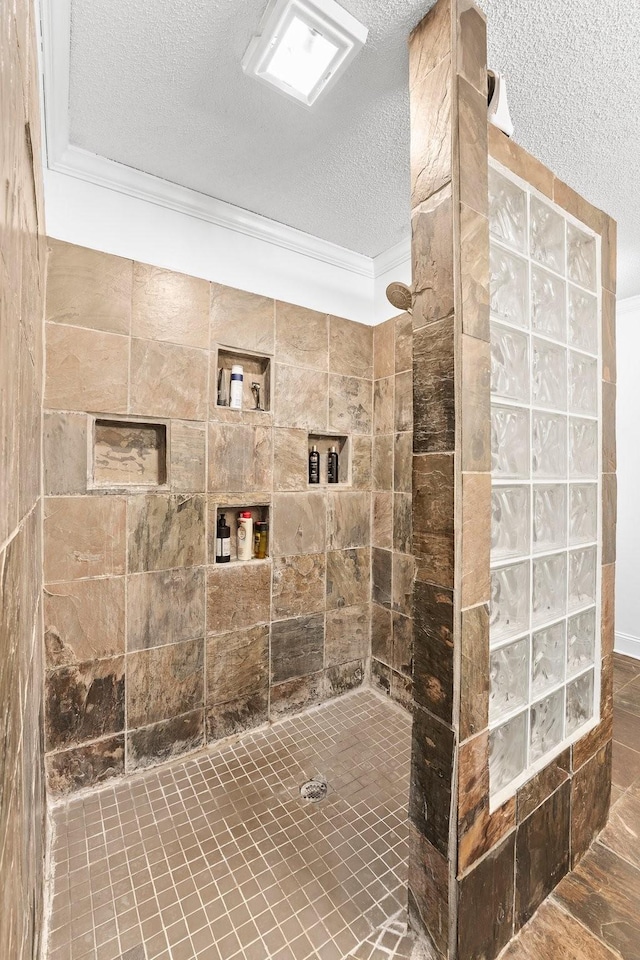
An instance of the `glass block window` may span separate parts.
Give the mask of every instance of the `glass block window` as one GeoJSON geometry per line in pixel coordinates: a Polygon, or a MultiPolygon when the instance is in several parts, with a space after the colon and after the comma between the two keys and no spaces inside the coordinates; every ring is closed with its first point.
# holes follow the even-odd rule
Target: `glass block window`
{"type": "Polygon", "coordinates": [[[490,646],[490,772],[492,806],[502,803],[526,780],[599,721],[600,527],[600,338],[599,237],[503,168],[490,166],[490,190],[492,519],[490,646]]]}

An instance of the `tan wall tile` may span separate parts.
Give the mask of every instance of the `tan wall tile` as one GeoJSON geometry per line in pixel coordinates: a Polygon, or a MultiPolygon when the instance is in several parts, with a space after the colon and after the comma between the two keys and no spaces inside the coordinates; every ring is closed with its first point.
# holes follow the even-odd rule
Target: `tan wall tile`
{"type": "Polygon", "coordinates": [[[331,666],[352,661],[358,659],[364,659],[367,655],[369,646],[370,624],[370,608],[368,603],[364,605],[344,607],[327,612],[326,619],[325,654],[325,666],[331,666]]]}
{"type": "Polygon", "coordinates": [[[615,384],[603,381],[602,386],[602,472],[615,472],[617,463],[616,448],[616,388],[615,384]]]}
{"type": "Polygon", "coordinates": [[[267,690],[269,669],[269,625],[263,625],[208,638],[207,644],[207,703],[211,704],[237,700],[244,700],[256,694],[267,690]]]}
{"type": "Polygon", "coordinates": [[[609,382],[616,382],[616,299],[613,293],[603,290],[602,295],[602,378],[609,382]]]}
{"type": "Polygon", "coordinates": [[[461,446],[460,461],[462,470],[479,472],[491,470],[491,440],[490,431],[491,419],[490,408],[491,362],[489,343],[463,334],[460,343],[462,373],[461,382],[461,446]]]}
{"type": "Polygon", "coordinates": [[[373,437],[372,488],[376,491],[391,490],[393,487],[393,453],[394,439],[393,434],[387,434],[373,437]]]}
{"type": "Polygon", "coordinates": [[[405,313],[395,319],[394,325],[395,329],[395,372],[396,374],[412,370],[413,340],[413,328],[412,319],[409,314],[405,313]]]}
{"type": "Polygon", "coordinates": [[[391,376],[395,371],[395,324],[393,318],[375,326],[373,330],[374,358],[374,376],[376,380],[391,376]]]}
{"type": "Polygon", "coordinates": [[[238,425],[209,423],[209,468],[208,479],[209,491],[219,493],[223,498],[230,493],[241,493],[270,490],[272,485],[272,432],[270,428],[238,425]]]}
{"type": "Polygon", "coordinates": [[[412,430],[413,420],[413,374],[411,370],[395,376],[394,423],[394,428],[396,432],[404,432],[412,430]]]}
{"type": "Polygon", "coordinates": [[[485,14],[470,0],[467,2],[459,2],[457,6],[457,30],[458,74],[476,88],[486,100],[487,94],[487,27],[485,14]]]}
{"type": "Polygon", "coordinates": [[[141,263],[133,263],[133,285],[131,319],[131,336],[146,339],[168,341],[184,345],[209,349],[209,315],[210,285],[208,281],[141,263]]]}
{"type": "Polygon", "coordinates": [[[370,434],[372,427],[372,381],[353,377],[329,375],[329,430],[344,433],[370,434]]]}
{"type": "Polygon", "coordinates": [[[175,717],[202,706],[204,693],[204,639],[193,639],[128,654],[126,668],[127,725],[129,729],[175,717]]]}
{"type": "Polygon", "coordinates": [[[128,571],[131,573],[202,565],[205,561],[205,497],[201,495],[168,495],[157,494],[130,497],[127,506],[127,533],[128,571]]]}
{"type": "Polygon", "coordinates": [[[391,376],[379,379],[374,382],[373,403],[373,432],[376,434],[388,434],[393,432],[394,408],[394,398],[395,376],[391,376]]]}
{"type": "Polygon", "coordinates": [[[292,304],[276,301],[276,355],[279,363],[291,364],[297,366],[310,367],[324,371],[328,370],[329,346],[329,317],[325,314],[292,304]]]}
{"type": "Polygon", "coordinates": [[[453,451],[455,444],[454,322],[450,317],[430,324],[414,332],[414,453],[446,452],[453,451]]]}
{"type": "Polygon", "coordinates": [[[176,492],[203,492],[206,488],[206,427],[204,423],[187,422],[175,420],[170,425],[170,477],[171,489],[176,492]]]}
{"type": "Polygon", "coordinates": [[[329,320],[330,328],[329,369],[331,373],[371,379],[373,375],[373,327],[330,315],[329,320]]]}
{"type": "Polygon", "coordinates": [[[79,494],[86,493],[87,485],[87,419],[85,415],[45,412],[43,418],[43,475],[45,495],[79,494]]]}
{"type": "Polygon", "coordinates": [[[276,426],[294,427],[322,432],[326,432],[328,425],[328,373],[276,363],[275,368],[274,407],[274,422],[276,426]]]}
{"type": "Polygon", "coordinates": [[[460,261],[462,312],[462,327],[465,334],[484,340],[489,340],[489,226],[487,218],[464,204],[460,204],[460,261]]]}
{"type": "Polygon", "coordinates": [[[211,288],[211,347],[217,344],[237,349],[244,349],[272,355],[275,350],[275,305],[272,299],[219,284],[212,283],[211,288]]]}
{"type": "Polygon", "coordinates": [[[126,556],[125,539],[125,518],[126,500],[120,497],[69,497],[65,498],[50,498],[45,501],[44,516],[44,562],[45,580],[51,582],[101,576],[116,576],[124,573],[126,556]]]}
{"type": "Polygon", "coordinates": [[[157,571],[130,575],[127,580],[127,651],[131,652],[204,636],[205,630],[205,576],[203,567],[194,567],[157,571]]]}
{"type": "Polygon", "coordinates": [[[411,202],[413,208],[433,195],[450,181],[452,173],[451,80],[451,56],[447,55],[421,80],[416,82],[411,91],[411,202]]]}
{"type": "Polygon", "coordinates": [[[411,219],[413,284],[415,298],[413,314],[413,325],[414,329],[452,314],[454,307],[454,281],[453,206],[451,187],[449,183],[433,196],[428,197],[421,205],[413,210],[411,219]]]}
{"type": "Polygon", "coordinates": [[[461,636],[460,716],[460,737],[462,741],[486,728],[488,724],[489,684],[490,671],[489,660],[489,613],[488,604],[484,604],[461,611],[461,636]]]}
{"type": "Polygon", "coordinates": [[[539,161],[525,151],[522,147],[492,124],[488,124],[488,133],[489,156],[495,159],[530,184],[546,197],[553,199],[555,178],[552,172],[539,161]]]}
{"type": "Polygon", "coordinates": [[[44,586],[44,623],[47,664],[50,668],[118,655],[125,652],[125,580],[121,576],[50,584],[44,586]]]}
{"type": "Polygon", "coordinates": [[[187,420],[206,420],[207,414],[208,354],[204,351],[172,344],[147,340],[131,339],[131,368],[130,413],[151,417],[169,417],[187,420]]]}
{"type": "Polygon", "coordinates": [[[367,546],[370,541],[370,495],[366,492],[355,492],[339,491],[335,493],[330,491],[327,496],[327,547],[332,550],[367,546]]]}
{"type": "Polygon", "coordinates": [[[271,579],[271,563],[230,563],[215,565],[209,568],[207,576],[207,631],[209,635],[225,633],[268,622],[270,617],[271,579]]]}
{"type": "Polygon", "coordinates": [[[273,503],[272,536],[272,556],[291,556],[299,554],[318,554],[326,549],[326,501],[324,492],[274,494],[273,503]]]}
{"type": "Polygon", "coordinates": [[[409,45],[410,77],[410,88],[425,78],[444,57],[451,53],[452,46],[451,23],[451,5],[449,0],[435,4],[413,30],[410,36],[409,45]]]}
{"type": "Polygon", "coordinates": [[[601,650],[603,659],[613,653],[615,634],[615,564],[605,564],[602,568],[601,603],[601,650]]]}
{"type": "Polygon", "coordinates": [[[403,492],[410,493],[412,488],[412,459],[413,437],[411,432],[397,433],[394,439],[394,490],[397,492],[403,492]]]}
{"type": "Polygon", "coordinates": [[[416,559],[416,578],[448,587],[453,587],[454,541],[454,503],[453,454],[432,454],[413,457],[413,554],[416,559]]]}
{"type": "Polygon", "coordinates": [[[280,492],[291,491],[306,491],[308,486],[308,431],[282,428],[274,428],[273,433],[273,474],[274,489],[280,492]]]}
{"type": "Polygon", "coordinates": [[[107,333],[50,323],[46,325],[47,351],[47,371],[45,385],[45,406],[51,409],[87,411],[110,413],[127,413],[129,342],[128,338],[107,333]]]}
{"type": "Polygon", "coordinates": [[[128,335],[130,330],[133,261],[56,240],[48,239],[49,252],[47,269],[46,320],[58,323],[71,324],[103,331],[128,335]]]}
{"type": "Polygon", "coordinates": [[[371,489],[372,455],[372,443],[370,437],[357,435],[352,437],[351,447],[352,467],[352,487],[356,489],[371,489]]]}
{"type": "Polygon", "coordinates": [[[462,572],[461,601],[462,607],[469,607],[489,600],[490,592],[489,558],[490,552],[491,517],[491,478],[489,474],[464,474],[462,481],[462,515],[463,519],[462,540],[462,572]]]}
{"type": "Polygon", "coordinates": [[[370,572],[371,556],[369,547],[351,549],[328,552],[326,558],[326,605],[328,609],[333,609],[362,604],[368,601],[370,597],[370,572]]]}
{"type": "Polygon", "coordinates": [[[458,77],[458,119],[459,181],[460,201],[482,215],[488,215],[488,186],[487,97],[464,79],[458,77]]]}
{"type": "Polygon", "coordinates": [[[372,493],[372,519],[371,542],[373,546],[387,549],[391,549],[392,543],[393,499],[393,494],[389,491],[383,491],[372,493]]]}
{"type": "Polygon", "coordinates": [[[324,554],[304,554],[291,557],[276,557],[273,561],[272,617],[277,620],[325,610],[325,578],[326,562],[324,554]]]}

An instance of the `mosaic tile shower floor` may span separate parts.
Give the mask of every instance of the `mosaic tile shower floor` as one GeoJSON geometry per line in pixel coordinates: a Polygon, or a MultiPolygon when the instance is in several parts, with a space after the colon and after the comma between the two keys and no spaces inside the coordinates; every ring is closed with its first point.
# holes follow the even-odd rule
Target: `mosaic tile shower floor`
{"type": "Polygon", "coordinates": [[[48,960],[268,960],[352,960],[402,960],[411,956],[412,940],[406,929],[407,819],[411,716],[369,690],[360,690],[209,753],[168,765],[57,805],[53,811],[53,893],[48,960]],[[317,805],[300,799],[299,785],[313,775],[323,775],[329,783],[328,797],[317,805]]]}

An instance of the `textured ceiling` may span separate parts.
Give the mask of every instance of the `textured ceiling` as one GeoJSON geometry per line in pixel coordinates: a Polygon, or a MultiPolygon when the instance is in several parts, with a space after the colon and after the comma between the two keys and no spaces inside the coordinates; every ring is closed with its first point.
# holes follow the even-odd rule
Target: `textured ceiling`
{"type": "MultiPolygon", "coordinates": [[[[373,257],[408,235],[409,139],[406,38],[411,28],[431,5],[431,0],[342,0],[344,6],[370,28],[368,44],[336,87],[310,111],[243,75],[240,62],[267,0],[155,0],[151,5],[132,0],[73,0],[70,99],[71,142],[95,153],[221,199],[373,257]]],[[[640,61],[640,23],[637,0],[479,0],[489,19],[489,64],[506,75],[516,139],[589,200],[619,220],[619,296],[640,293],[640,61]]]]}

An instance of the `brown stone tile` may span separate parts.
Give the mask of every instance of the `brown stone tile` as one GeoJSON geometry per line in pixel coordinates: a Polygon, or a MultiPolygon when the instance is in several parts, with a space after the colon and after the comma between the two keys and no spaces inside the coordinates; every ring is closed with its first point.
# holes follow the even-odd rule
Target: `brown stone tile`
{"type": "Polygon", "coordinates": [[[413,557],[408,554],[394,552],[392,560],[392,605],[394,610],[407,616],[411,615],[412,608],[414,563],[413,557]]]}
{"type": "Polygon", "coordinates": [[[372,599],[377,603],[390,609],[392,600],[392,559],[393,555],[391,551],[373,547],[371,552],[372,556],[372,599]]]}
{"type": "Polygon", "coordinates": [[[373,373],[373,327],[334,316],[329,316],[330,329],[329,350],[329,368],[331,373],[372,379],[373,373]]]}
{"type": "Polygon", "coordinates": [[[129,413],[152,417],[168,417],[186,420],[206,420],[208,407],[208,373],[209,357],[206,351],[178,345],[134,338],[131,342],[131,361],[129,413]]]}
{"type": "Polygon", "coordinates": [[[374,658],[372,658],[370,667],[371,671],[371,675],[370,679],[372,688],[385,695],[389,696],[391,691],[391,679],[392,671],[390,667],[374,658]]]}
{"type": "Polygon", "coordinates": [[[303,307],[276,300],[275,310],[276,322],[276,354],[279,362],[296,366],[311,367],[326,371],[328,367],[329,339],[329,317],[325,314],[303,307]]]}
{"type": "Polygon", "coordinates": [[[272,624],[271,637],[271,681],[277,683],[297,677],[310,675],[322,669],[325,634],[325,622],[324,613],[311,616],[279,621],[272,624]]]}
{"type": "Polygon", "coordinates": [[[203,709],[198,709],[182,715],[127,732],[127,757],[126,768],[128,772],[141,769],[170,760],[200,748],[204,743],[204,726],[203,709]]]}
{"type": "Polygon", "coordinates": [[[615,472],[617,463],[616,452],[616,435],[615,431],[616,413],[616,385],[603,380],[602,387],[602,469],[604,473],[615,472]]]}
{"type": "MultiPolygon", "coordinates": [[[[635,784],[631,789],[627,790],[611,810],[607,824],[601,823],[604,828],[599,839],[600,843],[640,870],[640,848],[636,840],[640,834],[640,792],[635,784]]],[[[604,805],[599,803],[599,808],[604,805]]]]}
{"type": "Polygon", "coordinates": [[[376,325],[373,329],[374,375],[375,380],[388,377],[394,374],[395,370],[395,327],[394,320],[390,319],[381,324],[376,325]]]}
{"type": "Polygon", "coordinates": [[[411,369],[401,374],[397,374],[395,378],[395,392],[394,409],[395,415],[394,426],[396,432],[412,431],[413,421],[413,375],[411,369]]]}
{"type": "Polygon", "coordinates": [[[487,727],[488,721],[489,683],[489,612],[487,603],[461,612],[461,674],[460,739],[464,740],[487,727]]]}
{"type": "Polygon", "coordinates": [[[447,859],[415,828],[413,824],[409,822],[409,916],[415,929],[424,931],[429,941],[436,949],[438,958],[446,956],[449,944],[449,867],[447,859]]]}
{"type": "Polygon", "coordinates": [[[270,618],[271,564],[230,564],[216,565],[209,569],[207,577],[207,630],[209,634],[218,634],[234,631],[258,624],[268,622],[270,618]]]}
{"type": "Polygon", "coordinates": [[[577,770],[613,737],[613,695],[611,661],[611,657],[603,658],[601,673],[600,723],[572,745],[572,771],[577,770]]]}
{"type": "Polygon", "coordinates": [[[125,570],[125,499],[118,497],[78,497],[74,498],[50,498],[45,501],[44,514],[44,570],[46,580],[52,582],[99,576],[112,576],[123,574],[125,570]]]}
{"type": "Polygon", "coordinates": [[[371,540],[372,546],[391,550],[392,544],[393,494],[390,492],[374,492],[372,496],[372,519],[371,540]]]}
{"type": "Polygon", "coordinates": [[[352,437],[351,444],[352,470],[352,489],[371,489],[372,459],[372,442],[370,437],[357,435],[352,437]]]}
{"type": "Polygon", "coordinates": [[[397,492],[411,493],[412,489],[412,433],[396,433],[394,440],[394,464],[393,468],[394,484],[394,490],[397,492]]]}
{"type": "Polygon", "coordinates": [[[90,660],[115,656],[125,652],[125,580],[120,577],[106,578],[47,584],[44,589],[44,620],[46,659],[48,667],[68,666],[90,660]]]}
{"type": "Polygon", "coordinates": [[[205,424],[175,420],[171,423],[170,432],[170,482],[172,491],[183,493],[204,492],[206,488],[206,428],[205,424]]]}
{"type": "Polygon", "coordinates": [[[553,198],[556,204],[568,212],[597,233],[601,233],[603,226],[603,215],[601,211],[593,206],[574,190],[556,177],[554,183],[554,193],[553,198]]]}
{"type": "Polygon", "coordinates": [[[46,325],[47,355],[47,369],[45,385],[45,406],[50,409],[105,412],[113,413],[127,413],[129,338],[114,334],[51,323],[46,325]]]}
{"type": "MultiPolygon", "coordinates": [[[[437,320],[450,316],[454,309],[454,274],[453,205],[451,183],[412,210],[412,241],[413,286],[414,294],[413,324],[414,330],[437,320]]],[[[416,346],[414,336],[414,368],[416,346]]]]}
{"type": "Polygon", "coordinates": [[[501,956],[501,960],[539,960],[558,957],[564,960],[615,960],[619,955],[615,954],[574,918],[563,910],[552,900],[548,899],[539,908],[531,922],[526,925],[501,956]]]}
{"type": "Polygon", "coordinates": [[[203,706],[204,690],[204,640],[194,639],[127,654],[127,723],[130,728],[146,725],[177,716],[203,706]]]}
{"type": "Polygon", "coordinates": [[[613,656],[614,688],[616,692],[622,687],[637,677],[640,673],[640,661],[634,658],[617,653],[616,652],[613,656]]]}
{"type": "Polygon", "coordinates": [[[395,330],[395,373],[398,374],[407,371],[412,371],[413,341],[413,327],[411,315],[407,313],[404,313],[395,318],[394,324],[395,330]]]}
{"type": "Polygon", "coordinates": [[[602,564],[614,563],[616,558],[616,528],[617,506],[617,479],[615,473],[603,473],[602,479],[602,564]]]}
{"type": "Polygon", "coordinates": [[[462,428],[460,461],[462,471],[487,472],[491,470],[490,405],[490,346],[487,342],[463,334],[461,340],[462,372],[461,403],[461,420],[462,428]]]}
{"type": "Polygon", "coordinates": [[[131,313],[131,336],[149,340],[169,341],[187,346],[209,349],[209,313],[210,285],[208,281],[183,274],[136,262],[133,266],[133,287],[131,313]]]}
{"type": "Polygon", "coordinates": [[[373,430],[375,434],[388,434],[393,432],[394,414],[394,396],[395,376],[390,376],[374,381],[373,406],[373,430]]]}
{"type": "Polygon", "coordinates": [[[275,350],[275,304],[272,299],[212,282],[211,287],[211,346],[220,345],[236,349],[244,349],[266,354],[273,354],[275,350]]]}
{"type": "Polygon", "coordinates": [[[207,706],[232,701],[241,701],[248,704],[252,696],[266,694],[269,675],[269,625],[264,625],[211,637],[207,640],[206,655],[207,685],[206,692],[207,706]]]}
{"type": "Polygon", "coordinates": [[[495,159],[548,198],[553,199],[554,181],[554,174],[539,161],[529,154],[517,143],[513,139],[508,137],[492,124],[488,124],[488,133],[489,156],[495,159]]]}
{"type": "Polygon", "coordinates": [[[367,602],[370,596],[370,570],[371,556],[369,547],[358,548],[328,552],[326,556],[326,603],[327,609],[334,609],[361,604],[367,602]]]}
{"type": "MultiPolygon", "coordinates": [[[[624,727],[630,730],[635,727],[637,733],[640,733],[640,677],[636,677],[615,693],[615,703],[616,711],[622,711],[626,714],[638,718],[637,723],[634,723],[630,716],[625,717],[624,727]]],[[[628,737],[629,741],[628,745],[634,747],[640,743],[636,744],[632,743],[632,737],[628,737]]]]}
{"type": "Polygon", "coordinates": [[[453,697],[453,591],[416,580],[414,585],[413,604],[414,630],[414,700],[446,722],[452,723],[453,697]]]}
{"type": "Polygon", "coordinates": [[[412,730],[412,763],[409,802],[409,816],[422,835],[444,856],[448,854],[454,740],[453,731],[420,707],[416,705],[412,730]]]}
{"type": "Polygon", "coordinates": [[[452,163],[452,138],[451,119],[452,73],[451,56],[448,55],[420,80],[411,87],[410,97],[411,131],[411,202],[413,208],[441,189],[451,179],[452,163]]]}
{"type": "Polygon", "coordinates": [[[354,548],[368,546],[370,542],[370,529],[371,525],[370,510],[370,495],[365,492],[329,491],[327,497],[327,546],[330,550],[354,548]]]}
{"type": "Polygon", "coordinates": [[[292,491],[306,491],[308,484],[308,431],[282,428],[273,428],[273,484],[274,490],[279,492],[292,491]]]}
{"type": "Polygon", "coordinates": [[[451,19],[452,15],[450,0],[443,0],[443,2],[435,4],[412,31],[409,42],[410,87],[424,79],[444,57],[451,53],[452,47],[451,19]]]}
{"type": "Polygon", "coordinates": [[[615,564],[603,565],[601,572],[601,651],[603,658],[612,655],[615,638],[615,564]]]}
{"type": "Polygon", "coordinates": [[[393,636],[392,615],[391,611],[374,601],[372,605],[371,636],[371,656],[390,667],[393,661],[393,636]]]}
{"type": "Polygon", "coordinates": [[[320,701],[324,695],[324,673],[321,671],[311,676],[305,676],[272,685],[270,691],[269,717],[272,721],[290,713],[295,713],[320,701]]]}
{"type": "Polygon", "coordinates": [[[602,374],[603,380],[614,383],[616,379],[616,301],[615,294],[603,289],[602,294],[602,374]]]}
{"type": "Polygon", "coordinates": [[[329,378],[329,429],[336,432],[351,434],[370,434],[372,429],[372,385],[370,380],[335,375],[331,374],[329,378]]]}
{"type": "Polygon", "coordinates": [[[42,464],[40,454],[42,431],[41,374],[36,372],[26,342],[24,331],[21,338],[19,363],[20,367],[18,440],[19,444],[18,483],[18,507],[20,517],[24,517],[40,495],[42,464]]]}
{"type": "Polygon", "coordinates": [[[131,496],[128,502],[128,572],[138,572],[167,569],[183,566],[197,566],[205,563],[205,497],[198,495],[156,495],[131,496]]]}
{"type": "Polygon", "coordinates": [[[325,666],[329,667],[357,660],[362,661],[368,654],[370,631],[370,604],[361,604],[328,611],[326,617],[325,662],[325,666]]]}
{"type": "Polygon", "coordinates": [[[455,440],[454,345],[453,341],[454,327],[453,317],[434,322],[414,332],[414,453],[437,453],[453,451],[455,440]]]}
{"type": "MultiPolygon", "coordinates": [[[[395,672],[409,677],[413,677],[413,621],[411,617],[397,612],[393,612],[392,620],[393,638],[393,647],[392,666],[395,672]]],[[[411,698],[413,701],[413,687],[411,687],[411,698]]]]}
{"type": "Polygon", "coordinates": [[[203,567],[193,567],[157,571],[130,575],[127,581],[127,651],[131,652],[204,636],[205,628],[205,571],[203,567]]]}
{"type": "Polygon", "coordinates": [[[365,660],[356,660],[347,663],[343,663],[328,667],[325,671],[324,683],[325,695],[329,698],[339,696],[362,685],[365,678],[365,660]]]}
{"type": "Polygon", "coordinates": [[[489,227],[487,218],[464,204],[460,205],[460,256],[462,325],[464,334],[485,341],[489,340],[489,227]]]}
{"type": "Polygon", "coordinates": [[[569,870],[570,800],[571,784],[566,782],[518,826],[516,842],[516,873],[515,926],[518,930],[531,918],[540,904],[569,870]]]}
{"type": "Polygon", "coordinates": [[[413,553],[416,559],[416,578],[444,585],[453,587],[454,540],[454,460],[452,454],[439,454],[413,457],[413,553]]]}
{"type": "Polygon", "coordinates": [[[488,190],[487,95],[474,87],[459,75],[457,84],[458,114],[459,185],[460,201],[485,217],[488,213],[488,190]]]}
{"type": "Polygon", "coordinates": [[[108,659],[87,661],[48,672],[45,685],[45,733],[46,749],[51,750],[99,738],[123,730],[125,717],[124,708],[125,685],[124,666],[124,656],[108,659]]]}
{"type": "Polygon", "coordinates": [[[372,488],[375,491],[393,490],[393,476],[394,458],[393,454],[394,438],[392,434],[388,434],[373,437],[372,446],[373,455],[372,488]]]}
{"type": "Polygon", "coordinates": [[[208,461],[208,481],[209,491],[223,498],[230,493],[246,493],[269,490],[272,486],[272,463],[273,459],[272,432],[270,428],[240,424],[210,423],[208,428],[209,432],[208,461]]]}
{"type": "Polygon", "coordinates": [[[56,323],[71,324],[108,332],[128,335],[131,317],[132,261],[93,250],[52,239],[47,239],[48,251],[45,319],[56,323]]]}
{"type": "Polygon", "coordinates": [[[469,607],[490,600],[490,575],[489,571],[491,516],[491,478],[488,474],[464,474],[462,480],[462,507],[463,519],[462,542],[462,577],[461,602],[463,607],[469,607]]]}
{"type": "Polygon", "coordinates": [[[486,21],[483,11],[471,0],[464,0],[457,5],[457,50],[458,58],[457,67],[458,73],[487,99],[487,28],[486,21]]]}
{"type": "Polygon", "coordinates": [[[324,492],[307,493],[274,494],[273,503],[272,537],[271,544],[273,556],[289,556],[306,553],[315,554],[325,551],[326,545],[326,501],[324,492]]]}
{"type": "Polygon", "coordinates": [[[460,881],[458,900],[458,955],[461,960],[482,957],[495,957],[509,941],[512,935],[514,918],[514,872],[515,834],[511,833],[498,847],[493,850],[460,881]]]}
{"type": "MultiPolygon", "coordinates": [[[[575,867],[599,832],[606,824],[609,811],[612,761],[612,745],[610,741],[574,774],[572,782],[571,801],[571,867],[575,867]]],[[[637,864],[640,866],[640,855],[637,864]]]]}
{"type": "Polygon", "coordinates": [[[567,749],[518,789],[517,794],[517,816],[518,822],[523,821],[549,797],[560,786],[569,778],[570,760],[570,750],[567,749]]]}
{"type": "Polygon", "coordinates": [[[393,498],[393,550],[405,554],[410,554],[412,547],[412,500],[410,494],[400,493],[394,493],[393,498]]]}
{"type": "Polygon", "coordinates": [[[281,619],[322,611],[325,607],[325,583],[326,567],[325,554],[304,554],[291,557],[281,557],[273,559],[272,608],[272,618],[281,619]]]}
{"type": "Polygon", "coordinates": [[[268,705],[269,699],[267,686],[266,688],[231,701],[210,705],[206,710],[206,729],[208,742],[235,735],[262,725],[268,722],[268,705]]]}
{"type": "Polygon", "coordinates": [[[108,779],[122,775],[124,771],[124,734],[58,752],[49,754],[46,758],[47,783],[48,789],[53,796],[63,795],[80,789],[96,786],[108,779]]]}
{"type": "Polygon", "coordinates": [[[325,433],[328,428],[328,409],[329,399],[328,376],[325,372],[276,363],[275,368],[274,409],[274,425],[282,427],[292,427],[325,433]]]}

